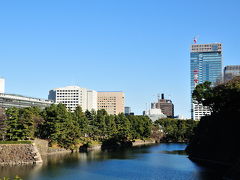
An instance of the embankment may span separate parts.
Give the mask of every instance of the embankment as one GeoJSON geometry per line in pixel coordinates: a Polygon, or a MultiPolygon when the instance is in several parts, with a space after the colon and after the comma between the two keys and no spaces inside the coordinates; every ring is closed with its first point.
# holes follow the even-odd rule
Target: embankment
{"type": "Polygon", "coordinates": [[[37,148],[36,148],[35,144],[0,144],[0,165],[14,165],[27,164],[31,164],[42,163],[42,159],[39,153],[37,148]]]}
{"type": "Polygon", "coordinates": [[[147,145],[154,144],[157,142],[153,139],[148,139],[150,140],[137,140],[133,142],[132,141],[132,146],[136,146],[147,145]]]}

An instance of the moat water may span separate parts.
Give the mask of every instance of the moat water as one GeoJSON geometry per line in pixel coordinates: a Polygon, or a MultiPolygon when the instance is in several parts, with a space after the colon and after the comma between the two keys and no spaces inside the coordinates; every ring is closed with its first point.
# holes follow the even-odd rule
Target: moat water
{"type": "Polygon", "coordinates": [[[111,152],[100,152],[95,151],[87,153],[73,153],[50,155],[44,158],[44,163],[41,165],[31,165],[8,167],[0,167],[0,177],[12,177],[16,175],[20,176],[20,177],[25,180],[82,180],[86,179],[93,180],[142,180],[195,180],[209,180],[218,179],[214,171],[204,168],[188,159],[184,151],[186,144],[179,144],[175,143],[165,144],[164,143],[155,145],[137,147],[111,152]]]}

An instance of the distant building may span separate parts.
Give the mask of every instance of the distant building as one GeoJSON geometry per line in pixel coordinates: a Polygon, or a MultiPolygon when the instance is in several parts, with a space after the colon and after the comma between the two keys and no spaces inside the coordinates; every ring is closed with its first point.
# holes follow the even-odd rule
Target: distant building
{"type": "Polygon", "coordinates": [[[49,91],[49,94],[48,99],[52,100],[56,103],[58,104],[61,103],[67,106],[65,107],[70,110],[72,112],[76,109],[77,105],[81,107],[83,111],[89,110],[90,112],[93,108],[93,110],[97,110],[97,92],[93,90],[89,90],[85,88],[82,88],[78,86],[68,86],[60,88],[56,88],[54,89],[49,91]]]}
{"type": "Polygon", "coordinates": [[[163,95],[162,93],[161,98],[160,100],[159,98],[157,103],[151,103],[151,108],[153,109],[157,108],[155,109],[161,109],[162,113],[168,117],[173,118],[174,116],[174,106],[171,100],[167,99],[164,98],[164,93],[163,95]]]}
{"type": "Polygon", "coordinates": [[[125,96],[123,92],[117,91],[110,91],[108,92],[98,92],[97,99],[98,110],[104,109],[106,110],[108,114],[116,115],[120,113],[124,113],[125,96]]]}
{"type": "Polygon", "coordinates": [[[232,65],[230,66],[226,66],[224,69],[224,82],[226,82],[232,79],[236,76],[240,76],[240,65],[232,65]]]}
{"type": "Polygon", "coordinates": [[[195,88],[198,84],[203,83],[207,81],[211,82],[214,86],[217,83],[222,81],[222,44],[220,43],[212,43],[210,44],[194,44],[191,46],[190,59],[190,68],[191,90],[191,113],[192,119],[196,120],[200,120],[201,117],[207,115],[211,114],[210,110],[209,108],[195,102],[193,102],[192,95],[193,92],[195,88]]]}
{"type": "Polygon", "coordinates": [[[131,113],[131,108],[129,107],[124,107],[124,114],[126,115],[130,115],[131,113]]]}
{"type": "Polygon", "coordinates": [[[0,79],[0,93],[5,93],[5,79],[1,78],[0,79]]]}
{"type": "Polygon", "coordinates": [[[15,107],[19,108],[32,107],[37,107],[44,108],[49,106],[54,103],[53,102],[53,101],[43,99],[35,98],[24,96],[13,94],[8,94],[0,93],[0,107],[5,108],[15,107]]]}
{"type": "Polygon", "coordinates": [[[163,119],[168,117],[162,113],[161,109],[153,108],[152,108],[148,110],[143,112],[143,115],[145,115],[149,117],[153,122],[159,119],[163,119]]]}
{"type": "Polygon", "coordinates": [[[186,118],[182,115],[178,115],[174,117],[174,119],[187,120],[187,118],[186,118]]]}
{"type": "Polygon", "coordinates": [[[5,91],[5,80],[2,78],[0,78],[0,108],[5,108],[3,109],[14,107],[20,108],[31,107],[37,107],[44,108],[49,106],[54,103],[53,102],[53,101],[46,100],[44,99],[29,97],[20,95],[12,94],[6,94],[5,91]]]}

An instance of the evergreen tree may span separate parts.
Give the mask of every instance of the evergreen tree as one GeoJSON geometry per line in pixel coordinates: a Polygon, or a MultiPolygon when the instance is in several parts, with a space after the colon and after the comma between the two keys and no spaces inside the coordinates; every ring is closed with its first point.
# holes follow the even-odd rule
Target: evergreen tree
{"type": "Polygon", "coordinates": [[[7,127],[6,134],[6,139],[9,140],[20,140],[21,138],[20,133],[21,135],[21,131],[20,126],[18,119],[19,121],[19,109],[15,107],[11,108],[10,108],[6,110],[7,121],[6,122],[7,127]]]}
{"type": "Polygon", "coordinates": [[[4,109],[0,108],[0,140],[3,140],[4,142],[5,139],[7,127],[6,120],[6,116],[4,112],[4,109]]]}
{"type": "Polygon", "coordinates": [[[19,137],[23,140],[29,139],[33,139],[34,137],[35,128],[34,125],[34,113],[32,109],[32,108],[28,107],[30,108],[25,108],[19,109],[19,119],[18,117],[19,125],[19,129],[21,129],[21,131],[19,133],[19,137]]]}
{"type": "MultiPolygon", "coordinates": [[[[89,131],[89,121],[85,114],[85,113],[82,112],[82,109],[79,105],[74,112],[73,115],[73,119],[78,123],[76,124],[80,129],[82,137],[83,136],[87,135],[89,131]]],[[[87,114],[91,116],[90,112],[88,110],[89,114],[87,114]]]]}

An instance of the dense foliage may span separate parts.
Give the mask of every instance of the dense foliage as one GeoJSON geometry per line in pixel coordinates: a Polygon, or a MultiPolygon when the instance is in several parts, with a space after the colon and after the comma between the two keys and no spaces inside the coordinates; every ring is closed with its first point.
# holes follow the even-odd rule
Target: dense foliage
{"type": "Polygon", "coordinates": [[[190,120],[186,120],[172,119],[169,118],[165,119],[160,119],[156,121],[155,120],[155,124],[160,125],[161,128],[163,132],[163,136],[161,140],[163,142],[188,142],[189,140],[193,135],[193,131],[196,126],[197,126],[198,122],[199,121],[190,120]]]}
{"type": "Polygon", "coordinates": [[[240,157],[240,140],[239,142],[240,136],[239,131],[240,123],[239,119],[240,115],[240,77],[237,77],[232,80],[226,83],[213,87],[207,82],[203,84],[197,86],[193,93],[193,96],[196,101],[210,107],[212,111],[211,115],[202,118],[196,130],[195,135],[190,142],[189,146],[187,147],[187,151],[191,158],[195,158],[206,159],[210,160],[219,161],[223,163],[235,163],[240,157]]]}
{"type": "Polygon", "coordinates": [[[50,144],[57,144],[68,149],[74,149],[76,144],[87,139],[89,139],[102,142],[110,139],[114,139],[114,141],[130,141],[134,139],[140,139],[149,138],[152,132],[153,125],[150,119],[145,116],[125,116],[124,114],[114,115],[108,115],[105,110],[91,111],[82,112],[81,107],[77,107],[74,112],[69,112],[63,104],[54,105],[41,110],[35,107],[21,108],[22,109],[14,108],[9,108],[0,118],[0,139],[10,141],[27,140],[34,139],[35,137],[49,140],[50,144]]]}

